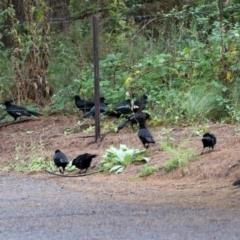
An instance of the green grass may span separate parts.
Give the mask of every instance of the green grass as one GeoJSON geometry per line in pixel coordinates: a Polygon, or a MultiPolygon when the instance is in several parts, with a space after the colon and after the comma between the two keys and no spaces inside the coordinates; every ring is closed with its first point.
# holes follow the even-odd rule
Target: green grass
{"type": "Polygon", "coordinates": [[[198,122],[202,122],[207,118],[211,119],[218,118],[220,117],[219,113],[220,115],[221,106],[219,106],[218,98],[216,97],[221,96],[221,92],[220,89],[214,88],[207,85],[205,86],[200,86],[197,88],[190,88],[188,92],[188,99],[186,103],[186,110],[187,118],[196,123],[198,122]]]}
{"type": "Polygon", "coordinates": [[[140,170],[139,177],[146,177],[151,175],[156,172],[159,168],[158,166],[154,166],[144,165],[140,170]]]}
{"type": "Polygon", "coordinates": [[[183,176],[188,172],[188,166],[190,163],[190,162],[195,160],[196,159],[195,154],[197,150],[192,148],[187,147],[187,146],[189,143],[190,139],[187,139],[179,143],[175,148],[173,144],[168,142],[164,142],[160,143],[160,145],[163,151],[166,151],[170,156],[170,160],[169,160],[163,164],[163,167],[166,172],[170,172],[178,168],[180,168],[183,176]]]}
{"type": "MultiPolygon", "coordinates": [[[[52,170],[54,167],[54,162],[48,158],[50,157],[46,155],[41,137],[37,138],[33,138],[33,131],[27,131],[25,134],[29,136],[29,141],[25,140],[24,140],[20,142],[15,141],[15,155],[14,159],[11,164],[8,165],[3,168],[5,170],[28,171],[31,171],[44,169],[48,169],[52,170]]],[[[25,139],[24,136],[23,139],[25,139]]]]}

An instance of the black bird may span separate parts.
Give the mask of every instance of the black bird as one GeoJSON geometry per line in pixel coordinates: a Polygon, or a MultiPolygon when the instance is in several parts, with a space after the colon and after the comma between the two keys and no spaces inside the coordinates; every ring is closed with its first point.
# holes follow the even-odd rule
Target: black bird
{"type": "Polygon", "coordinates": [[[59,168],[59,172],[62,174],[64,174],[65,168],[68,164],[69,163],[68,160],[67,156],[62,152],[58,149],[55,152],[55,153],[53,157],[54,162],[57,167],[59,168]]]}
{"type": "MultiPolygon", "coordinates": [[[[147,95],[143,95],[140,99],[136,100],[132,103],[131,99],[128,99],[121,102],[117,104],[111,109],[105,112],[105,115],[114,116],[118,117],[118,119],[121,115],[125,115],[133,113],[131,112],[136,112],[139,110],[145,109],[144,108],[147,102],[147,95]]],[[[134,97],[134,94],[131,96],[134,97]]]]}
{"type": "Polygon", "coordinates": [[[98,155],[94,154],[85,153],[80,155],[79,155],[72,161],[72,165],[74,165],[78,168],[80,169],[79,173],[83,170],[85,169],[85,173],[90,166],[92,159],[96,157],[98,155]]]}
{"type": "Polygon", "coordinates": [[[211,147],[212,149],[213,150],[216,143],[217,142],[216,137],[214,134],[209,133],[205,133],[203,136],[202,141],[203,145],[203,149],[201,154],[203,154],[204,148],[209,147],[209,152],[211,147]]]}
{"type": "Polygon", "coordinates": [[[94,102],[85,100],[80,98],[80,96],[79,95],[75,95],[74,97],[75,101],[75,105],[81,110],[84,112],[86,112],[90,111],[93,106],[94,106],[94,102]]]}
{"type": "Polygon", "coordinates": [[[134,107],[133,111],[136,112],[140,110],[143,110],[145,107],[147,103],[148,97],[145,93],[141,98],[134,101],[134,107]]]}
{"type": "Polygon", "coordinates": [[[240,179],[236,181],[231,185],[235,186],[240,185],[240,179]]]}
{"type": "Polygon", "coordinates": [[[118,132],[122,129],[129,124],[131,124],[132,129],[133,129],[133,125],[136,124],[141,123],[139,122],[144,122],[150,118],[150,115],[149,114],[144,112],[139,111],[135,113],[128,117],[126,121],[122,123],[118,126],[118,132]]]}
{"type": "MultiPolygon", "coordinates": [[[[100,113],[101,113],[105,112],[106,108],[105,99],[104,97],[100,97],[100,113]]],[[[95,114],[95,106],[93,106],[90,111],[83,115],[83,118],[87,118],[93,116],[94,118],[95,114]]]]}
{"type": "Polygon", "coordinates": [[[143,144],[144,147],[147,148],[148,148],[150,143],[155,143],[155,141],[151,132],[146,128],[145,123],[146,122],[141,122],[139,123],[139,127],[138,136],[139,138],[143,144]]]}
{"type": "Polygon", "coordinates": [[[121,115],[128,114],[132,113],[131,105],[131,101],[132,100],[129,99],[125,100],[117,104],[111,109],[107,111],[106,111],[104,115],[113,116],[115,116],[119,118],[121,115]]]}
{"type": "Polygon", "coordinates": [[[11,102],[10,101],[6,101],[1,105],[5,105],[7,113],[14,118],[14,122],[15,121],[20,117],[21,119],[21,116],[29,116],[33,115],[39,117],[37,116],[42,116],[41,114],[27,109],[27,108],[11,104],[11,102]]]}

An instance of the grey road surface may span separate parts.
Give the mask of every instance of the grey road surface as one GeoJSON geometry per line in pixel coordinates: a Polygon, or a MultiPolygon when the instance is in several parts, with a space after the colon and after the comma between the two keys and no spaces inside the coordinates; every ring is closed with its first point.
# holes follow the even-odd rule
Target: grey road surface
{"type": "MultiPolygon", "coordinates": [[[[107,197],[105,199],[98,197],[98,191],[94,192],[93,186],[87,190],[81,190],[81,182],[79,182],[79,191],[70,187],[66,187],[62,184],[58,184],[58,180],[50,181],[23,176],[19,177],[4,174],[0,179],[0,185],[1,189],[0,198],[0,239],[14,240],[39,239],[46,239],[50,240],[59,239],[107,240],[129,239],[146,240],[154,239],[159,240],[183,240],[192,239],[211,240],[215,239],[220,240],[240,240],[240,210],[226,209],[219,209],[205,206],[197,205],[193,207],[181,206],[177,201],[171,202],[164,202],[159,204],[140,201],[128,201],[128,198],[124,201],[113,200],[107,197]],[[87,191],[92,191],[89,195],[87,191]]],[[[60,181],[71,181],[69,178],[60,181]]],[[[151,190],[146,193],[151,194],[151,190]]],[[[83,184],[88,185],[87,181],[83,184]]]]}

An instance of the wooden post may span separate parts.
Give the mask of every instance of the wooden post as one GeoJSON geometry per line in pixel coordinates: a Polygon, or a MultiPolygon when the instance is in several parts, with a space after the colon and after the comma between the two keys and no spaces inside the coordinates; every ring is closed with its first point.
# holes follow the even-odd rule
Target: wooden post
{"type": "Polygon", "coordinates": [[[94,58],[94,86],[95,104],[95,142],[97,142],[100,137],[100,105],[99,98],[100,100],[99,81],[99,68],[98,49],[98,20],[96,16],[93,16],[93,21],[92,19],[93,25],[93,40],[94,58]]]}

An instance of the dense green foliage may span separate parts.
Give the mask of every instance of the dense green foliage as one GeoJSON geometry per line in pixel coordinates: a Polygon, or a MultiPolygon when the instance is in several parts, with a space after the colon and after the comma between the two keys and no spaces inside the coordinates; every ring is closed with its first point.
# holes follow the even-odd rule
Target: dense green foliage
{"type": "MultiPolygon", "coordinates": [[[[145,1],[101,1],[102,5],[106,11],[99,17],[99,35],[100,79],[101,93],[106,99],[108,103],[113,104],[125,98],[125,92],[134,92],[140,95],[147,93],[149,97],[149,103],[148,107],[152,117],[162,123],[179,124],[188,124],[212,121],[230,122],[234,123],[240,120],[239,90],[240,86],[239,72],[240,68],[239,52],[240,48],[240,32],[239,28],[240,14],[240,4],[236,1],[229,1],[221,7],[218,1],[200,1],[195,5],[190,1],[186,1],[177,8],[165,8],[161,11],[155,12],[151,9],[150,15],[139,15],[148,11],[145,1]]],[[[73,102],[73,95],[78,94],[85,98],[93,98],[93,56],[92,25],[91,18],[85,18],[82,20],[74,21],[68,33],[51,33],[51,47],[50,66],[48,74],[48,80],[55,90],[53,98],[54,104],[51,108],[57,110],[73,102]]],[[[10,90],[12,86],[8,82],[11,77],[10,49],[5,49],[0,40],[0,67],[1,71],[0,78],[1,82],[0,91],[1,97],[11,97],[10,90]]],[[[93,1],[82,1],[78,6],[76,1],[72,0],[69,7],[72,17],[76,19],[81,11],[97,11],[101,7],[93,1]]],[[[178,6],[179,1],[171,1],[172,6],[178,6]]],[[[154,0],[151,6],[154,10],[154,0]]],[[[4,18],[2,13],[0,20],[4,18]]]]}

